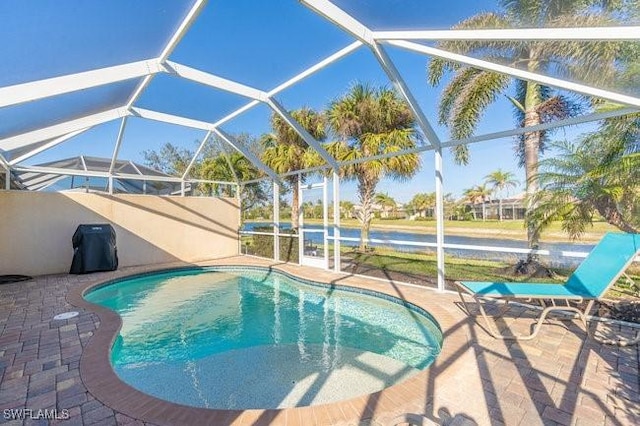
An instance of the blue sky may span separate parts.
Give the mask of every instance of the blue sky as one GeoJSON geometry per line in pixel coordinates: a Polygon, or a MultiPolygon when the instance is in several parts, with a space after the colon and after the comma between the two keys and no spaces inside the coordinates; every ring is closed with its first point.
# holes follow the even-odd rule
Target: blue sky
{"type": "MultiPolygon", "coordinates": [[[[3,26],[0,30],[0,38],[13,41],[0,47],[0,53],[10,60],[0,63],[0,86],[150,58],[158,55],[189,3],[174,0],[89,2],[70,0],[64,2],[4,0],[0,5],[3,26]]],[[[353,39],[294,0],[261,1],[249,0],[227,0],[210,2],[171,56],[172,60],[268,91],[328,55],[349,44],[353,39]]],[[[447,28],[470,15],[495,9],[496,2],[491,0],[434,2],[419,0],[336,0],[340,4],[375,29],[424,27],[447,28]]],[[[130,81],[0,110],[0,136],[49,125],[84,111],[94,112],[122,104],[137,82],[130,81]]],[[[305,106],[322,109],[357,81],[386,86],[390,82],[369,51],[362,49],[280,94],[277,99],[289,110],[305,106]]],[[[136,105],[141,107],[207,121],[214,121],[248,102],[245,98],[208,88],[167,75],[155,77],[136,105]]],[[[514,158],[511,138],[472,145],[470,166],[456,166],[449,151],[445,153],[445,190],[458,196],[466,188],[481,182],[487,174],[499,168],[514,172],[521,182],[525,179],[514,158]]],[[[129,121],[119,158],[142,162],[144,149],[157,149],[167,142],[193,149],[205,132],[134,118],[129,121]]],[[[94,128],[66,143],[30,159],[29,165],[77,155],[111,156],[119,122],[111,122],[94,128]]],[[[426,82],[427,57],[389,47],[390,54],[433,125],[441,87],[431,88],[426,82]]],[[[433,153],[423,154],[423,168],[411,181],[403,183],[385,181],[380,184],[378,191],[388,193],[401,202],[406,202],[417,192],[434,191],[433,153]]],[[[268,131],[269,109],[261,105],[224,126],[228,132],[247,132],[258,136],[268,131]]],[[[488,110],[478,129],[478,134],[508,129],[515,125],[507,98],[501,98],[488,110]]],[[[343,198],[355,200],[355,185],[343,184],[343,198]]],[[[574,128],[556,133],[558,137],[572,137],[586,128],[574,128]]],[[[450,139],[446,128],[435,126],[442,140],[450,139]]]]}

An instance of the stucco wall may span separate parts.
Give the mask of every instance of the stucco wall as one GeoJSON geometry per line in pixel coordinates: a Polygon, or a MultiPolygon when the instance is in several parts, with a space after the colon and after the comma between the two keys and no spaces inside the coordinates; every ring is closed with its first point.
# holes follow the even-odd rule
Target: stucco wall
{"type": "Polygon", "coordinates": [[[71,238],[78,224],[111,223],[116,231],[120,266],[164,263],[178,261],[192,262],[238,254],[237,233],[239,221],[238,201],[229,198],[163,197],[143,195],[109,195],[86,193],[43,193],[20,191],[0,191],[0,274],[16,274],[37,275],[68,272],[72,258],[71,238]]]}

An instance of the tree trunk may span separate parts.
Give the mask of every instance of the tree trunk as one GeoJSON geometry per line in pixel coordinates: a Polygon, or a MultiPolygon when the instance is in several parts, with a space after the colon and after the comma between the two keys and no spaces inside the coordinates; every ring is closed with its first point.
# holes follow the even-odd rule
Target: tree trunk
{"type": "Polygon", "coordinates": [[[359,181],[358,188],[361,207],[358,218],[361,224],[361,235],[359,248],[362,252],[366,250],[372,216],[373,199],[374,197],[376,182],[370,181],[365,177],[359,177],[359,181]]]}
{"type": "Polygon", "coordinates": [[[499,221],[502,222],[503,220],[503,213],[502,198],[499,198],[499,211],[498,213],[499,217],[499,221]]]}
{"type": "MultiPolygon", "coordinates": [[[[536,193],[539,188],[538,177],[539,154],[541,138],[540,132],[530,132],[523,135],[524,139],[524,153],[526,184],[527,204],[526,206],[527,212],[532,210],[535,206],[532,202],[532,195],[536,193]]],[[[523,125],[527,127],[541,124],[541,119],[537,109],[541,101],[540,96],[540,86],[536,83],[528,82],[526,88],[524,108],[525,108],[525,115],[523,125]]],[[[529,254],[526,260],[518,262],[514,269],[515,274],[524,275],[530,277],[555,277],[553,271],[543,265],[539,261],[539,255],[535,254],[529,254]]],[[[527,224],[527,231],[528,247],[531,249],[538,249],[540,236],[538,230],[530,224],[527,224]]],[[[530,71],[535,71],[535,69],[530,69],[530,71]]]]}
{"type": "Polygon", "coordinates": [[[596,207],[600,215],[603,216],[608,223],[627,233],[639,233],[640,230],[627,222],[617,207],[614,201],[609,198],[601,197],[596,203],[596,207]]]}
{"type": "Polygon", "coordinates": [[[482,203],[482,221],[485,222],[486,218],[486,205],[484,201],[482,203]]]}
{"type": "Polygon", "coordinates": [[[299,195],[300,197],[299,190],[299,176],[296,174],[291,177],[290,182],[292,186],[292,195],[291,218],[292,228],[297,231],[299,227],[299,195]]]}
{"type": "MultiPolygon", "coordinates": [[[[539,132],[531,132],[524,135],[524,151],[527,203],[526,207],[528,212],[536,206],[531,204],[531,196],[537,192],[539,187],[537,174],[538,170],[540,143],[541,136],[539,132]]],[[[525,100],[525,110],[524,127],[539,125],[541,122],[537,108],[540,102],[539,91],[539,85],[529,82],[527,86],[525,100]]],[[[527,225],[528,248],[538,248],[540,235],[538,231],[531,225],[527,225]]],[[[538,261],[538,255],[529,255],[529,260],[538,261]]]]}

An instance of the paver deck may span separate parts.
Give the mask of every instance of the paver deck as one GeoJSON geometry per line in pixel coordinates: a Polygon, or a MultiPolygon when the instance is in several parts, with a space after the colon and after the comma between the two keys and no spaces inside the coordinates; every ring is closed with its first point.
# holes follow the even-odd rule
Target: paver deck
{"type": "MultiPolygon", "coordinates": [[[[69,275],[43,276],[30,281],[0,286],[0,424],[47,424],[49,420],[37,419],[38,410],[56,409],[58,416],[68,418],[49,421],[54,424],[108,425],[113,424],[302,424],[385,425],[399,423],[398,417],[407,413],[421,414],[437,424],[522,425],[640,425],[640,376],[638,370],[640,355],[637,347],[608,347],[587,339],[578,322],[551,320],[534,340],[526,342],[501,341],[492,338],[461,310],[457,295],[356,276],[341,275],[297,265],[280,264],[249,257],[235,257],[202,263],[208,265],[221,264],[271,266],[315,281],[363,287],[404,298],[428,310],[438,320],[445,337],[442,353],[431,367],[406,381],[374,394],[333,404],[292,409],[235,411],[196,409],[162,401],[144,394],[118,380],[108,362],[108,349],[120,326],[119,317],[111,311],[85,302],[81,297],[83,290],[108,279],[161,268],[157,266],[128,268],[113,272],[77,276],[69,275]],[[67,320],[53,320],[53,315],[71,310],[80,310],[80,316],[67,320]],[[11,410],[32,409],[26,420],[13,419],[11,410]]],[[[531,324],[531,311],[517,306],[498,325],[516,331],[526,331],[531,324]]],[[[597,324],[601,332],[631,335],[635,330],[623,325],[597,324]]],[[[176,267],[184,264],[172,264],[161,267],[176,267]]]]}

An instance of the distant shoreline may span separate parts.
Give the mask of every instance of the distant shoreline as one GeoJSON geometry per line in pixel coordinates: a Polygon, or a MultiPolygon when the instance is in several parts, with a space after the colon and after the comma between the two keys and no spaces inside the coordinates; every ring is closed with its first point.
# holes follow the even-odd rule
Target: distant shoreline
{"type": "MultiPolygon", "coordinates": [[[[445,226],[445,234],[451,235],[493,239],[507,239],[517,241],[527,241],[526,230],[481,228],[445,226]]],[[[571,240],[563,231],[548,231],[543,233],[541,242],[558,243],[593,243],[599,241],[606,231],[599,231],[585,232],[579,240],[571,240]]],[[[392,230],[397,232],[406,233],[434,235],[436,232],[435,227],[429,226],[395,224],[391,223],[389,224],[373,223],[370,229],[381,230],[392,230]]],[[[322,220],[312,219],[306,219],[306,222],[315,225],[322,224],[322,220]]],[[[342,229],[359,229],[359,227],[351,224],[340,225],[342,229]]],[[[262,220],[249,220],[246,222],[267,223],[270,221],[262,220]]]]}
{"type": "MultiPolygon", "coordinates": [[[[519,241],[527,241],[526,231],[503,230],[493,229],[463,228],[459,228],[447,226],[445,229],[445,234],[463,236],[493,239],[507,239],[519,241]]],[[[599,241],[604,233],[586,233],[578,240],[572,241],[566,234],[557,232],[546,232],[541,239],[542,242],[586,243],[590,243],[599,241]]],[[[385,230],[391,229],[400,232],[405,232],[435,235],[435,229],[423,228],[417,226],[395,225],[376,224],[371,226],[372,229],[385,230]]],[[[357,227],[349,226],[344,226],[344,228],[358,229],[357,227]]]]}

